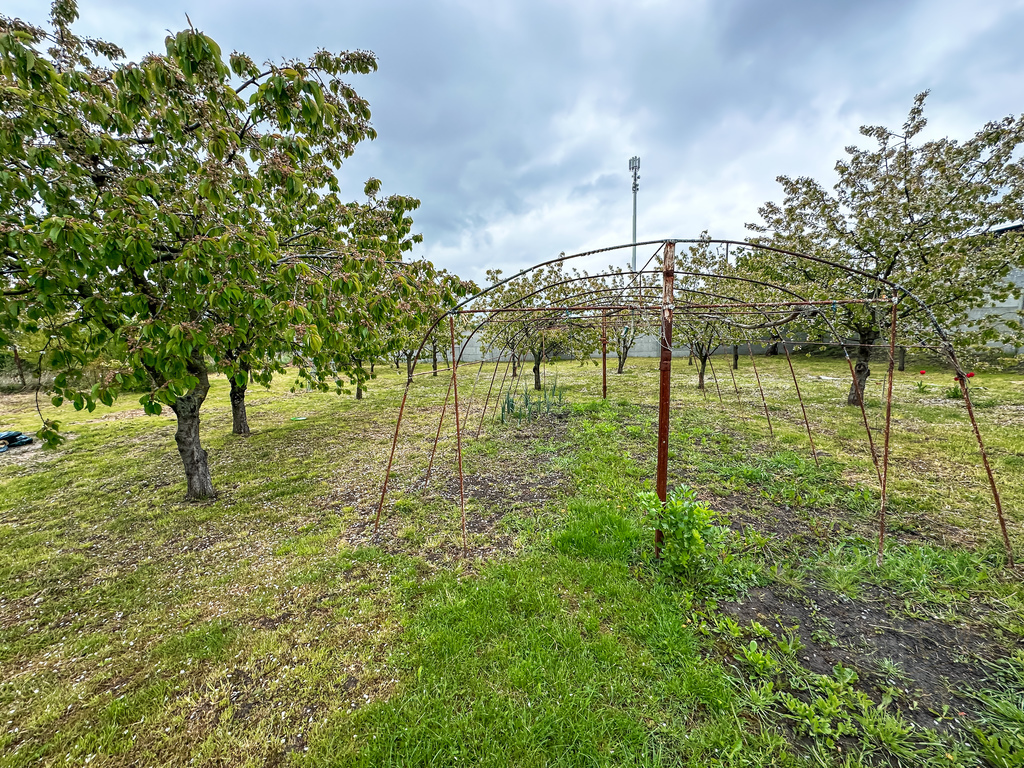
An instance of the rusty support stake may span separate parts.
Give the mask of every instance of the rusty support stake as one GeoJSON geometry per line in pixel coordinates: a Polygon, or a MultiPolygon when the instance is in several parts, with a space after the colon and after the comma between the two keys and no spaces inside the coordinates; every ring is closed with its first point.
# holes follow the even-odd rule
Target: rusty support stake
{"type": "Polygon", "coordinates": [[[1006,523],[1001,504],[1001,498],[996,485],[993,472],[974,412],[967,384],[967,377],[962,368],[951,345],[945,348],[957,374],[956,378],[959,384],[978,445],[985,469],[987,473],[995,505],[1002,536],[1008,559],[1008,565],[1012,568],[1016,566],[1012,547],[1008,534],[1006,523]]]}
{"type": "Polygon", "coordinates": [[[857,379],[853,364],[848,352],[846,350],[846,358],[853,382],[854,389],[857,391],[859,404],[868,440],[870,452],[879,482],[880,490],[883,483],[881,470],[876,449],[874,445],[873,438],[866,413],[863,388],[861,388],[857,379]]]}
{"type": "MultiPolygon", "coordinates": [[[[493,421],[496,415],[497,410],[501,402],[502,394],[504,391],[504,386],[510,368],[513,362],[514,355],[510,355],[510,358],[506,365],[506,368],[503,374],[503,378],[500,383],[498,393],[493,406],[492,407],[492,412],[491,416],[493,421]]],[[[510,381],[510,388],[512,387],[512,383],[510,381]]]]}
{"type": "Polygon", "coordinates": [[[446,411],[447,404],[452,390],[452,383],[450,379],[438,425],[432,450],[424,483],[425,488],[429,483],[433,463],[446,411]]]}
{"type": "MultiPolygon", "coordinates": [[[[733,370],[734,366],[727,366],[730,373],[734,387],[734,391],[736,395],[737,403],[741,404],[740,394],[733,370]]],[[[738,345],[734,345],[734,349],[738,349],[738,345]]]]}
{"type": "MultiPolygon", "coordinates": [[[[656,482],[656,490],[663,507],[667,501],[667,473],[670,418],[670,396],[672,353],[672,329],[674,302],[674,264],[675,242],[666,242],[664,248],[663,269],[662,326],[660,358],[659,413],[656,482]]],[[[655,558],[660,558],[664,536],[659,520],[655,533],[655,558]]]]}
{"type": "Polygon", "coordinates": [[[780,336],[780,339],[785,352],[802,412],[804,422],[810,445],[813,458],[817,467],[820,468],[820,463],[817,454],[802,395],[800,390],[798,381],[788,348],[786,340],[780,336]]]}
{"type": "Polygon", "coordinates": [[[770,437],[774,439],[774,434],[768,409],[761,382],[752,351],[751,341],[747,341],[748,350],[760,395],[769,430],[770,437]]]}
{"type": "Polygon", "coordinates": [[[389,481],[391,469],[397,446],[398,437],[403,415],[409,392],[411,382],[407,380],[396,424],[395,432],[387,466],[380,499],[374,525],[373,535],[377,534],[383,506],[385,499],[389,481]]]}
{"type": "Polygon", "coordinates": [[[602,334],[601,338],[602,348],[602,398],[607,400],[607,330],[606,326],[607,322],[607,314],[602,314],[602,334]]]}
{"type": "Polygon", "coordinates": [[[887,386],[886,407],[883,453],[883,464],[878,541],[877,566],[882,567],[884,555],[884,544],[886,529],[887,499],[887,489],[889,465],[893,381],[895,362],[895,347],[897,328],[897,303],[894,297],[892,303],[887,386]]]}
{"type": "Polygon", "coordinates": [[[719,384],[715,370],[713,364],[712,357],[713,356],[709,355],[708,362],[713,379],[716,386],[716,390],[720,401],[720,404],[724,404],[719,384]]]}
{"type": "Polygon", "coordinates": [[[700,382],[700,372],[698,368],[696,371],[698,378],[699,389],[703,397],[705,407],[707,407],[708,399],[706,389],[706,382],[700,382]]]}
{"type": "Polygon", "coordinates": [[[497,371],[500,366],[500,355],[495,363],[495,366],[482,410],[480,420],[476,434],[476,437],[479,438],[489,402],[497,371]]]}
{"type": "Polygon", "coordinates": [[[467,405],[467,409],[464,415],[464,420],[469,424],[469,416],[475,401],[475,393],[480,377],[484,363],[484,358],[482,354],[477,374],[475,378],[473,387],[471,390],[470,399],[467,405]]]}
{"type": "Polygon", "coordinates": [[[464,558],[468,554],[466,527],[464,483],[463,460],[462,454],[460,416],[458,394],[457,371],[458,363],[455,353],[455,336],[453,315],[449,315],[453,366],[452,367],[452,385],[454,393],[454,407],[456,423],[456,429],[459,475],[460,491],[460,507],[464,558]]]}

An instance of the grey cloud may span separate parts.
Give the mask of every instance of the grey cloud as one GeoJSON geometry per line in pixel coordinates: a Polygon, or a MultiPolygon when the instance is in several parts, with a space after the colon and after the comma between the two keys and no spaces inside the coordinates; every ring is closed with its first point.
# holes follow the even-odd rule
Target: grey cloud
{"type": "MultiPolygon", "coordinates": [[[[986,4],[986,24],[966,25],[957,4],[738,0],[678,3],[570,2],[414,2],[395,0],[363,4],[169,1],[156,7],[145,0],[81,0],[82,30],[131,47],[133,55],[162,46],[163,30],[183,27],[186,14],[227,49],[238,48],[260,59],[307,55],[316,49],[372,48],[381,62],[377,74],[352,79],[356,89],[370,101],[379,140],[361,146],[339,173],[347,193],[357,198],[368,175],[383,179],[385,190],[418,196],[424,203],[415,218],[425,237],[423,254],[443,260],[443,266],[481,280],[481,252],[495,265],[628,239],[630,208],[628,157],[643,156],[639,219],[641,236],[694,235],[707,226],[739,236],[761,202],[777,196],[775,175],[810,173],[827,182],[832,166],[861,123],[900,124],[916,91],[933,89],[927,112],[937,133],[974,131],[984,122],[1021,109],[1024,98],[1024,57],[1015,38],[1024,18],[1020,3],[986,4]]],[[[8,0],[13,12],[39,20],[36,1],[8,0]]]]}

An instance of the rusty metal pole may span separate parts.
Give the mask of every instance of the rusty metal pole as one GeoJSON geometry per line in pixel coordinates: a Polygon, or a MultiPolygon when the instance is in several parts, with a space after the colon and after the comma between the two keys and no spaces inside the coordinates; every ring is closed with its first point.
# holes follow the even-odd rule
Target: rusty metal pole
{"type": "Polygon", "coordinates": [[[436,452],[448,402],[452,391],[452,382],[450,379],[440,418],[431,453],[427,471],[424,483],[425,488],[429,483],[432,467],[436,452]]]}
{"type": "Polygon", "coordinates": [[[1001,499],[985,446],[974,411],[967,384],[967,375],[963,370],[952,346],[947,342],[944,346],[944,350],[952,362],[961,391],[969,418],[978,444],[981,457],[987,474],[995,505],[998,521],[1001,531],[1009,567],[1015,567],[1015,559],[1002,508],[1001,499]]]}
{"type": "Polygon", "coordinates": [[[752,351],[751,341],[747,340],[748,351],[758,388],[771,438],[774,438],[774,434],[769,413],[759,375],[752,351]]]}
{"type": "Polygon", "coordinates": [[[464,484],[463,459],[462,454],[460,416],[457,379],[458,360],[455,353],[455,333],[453,316],[449,315],[451,339],[452,361],[452,385],[454,396],[454,410],[455,414],[458,458],[460,491],[460,507],[464,558],[468,553],[466,526],[464,484]]]}
{"type": "Polygon", "coordinates": [[[780,339],[786,355],[787,360],[791,373],[799,403],[801,408],[806,431],[809,440],[812,456],[815,462],[816,466],[820,468],[820,465],[806,411],[805,405],[803,400],[786,340],[780,336],[780,339]]]}
{"type": "Polygon", "coordinates": [[[607,331],[606,327],[607,315],[603,313],[602,318],[602,335],[601,339],[602,347],[602,398],[607,400],[607,331]]]}
{"type": "MultiPolygon", "coordinates": [[[[497,396],[492,407],[492,412],[491,414],[492,422],[495,417],[497,410],[501,401],[502,393],[505,392],[504,388],[506,379],[512,362],[513,355],[510,355],[510,359],[506,364],[506,368],[503,373],[503,377],[499,385],[499,388],[497,396]]],[[[512,387],[510,383],[510,391],[512,387]]]]}
{"type": "MultiPolygon", "coordinates": [[[[740,395],[734,372],[733,374],[733,370],[734,366],[728,368],[734,387],[734,391],[736,395],[737,403],[741,405],[740,395]]],[[[733,345],[734,349],[738,349],[738,345],[733,345]]]]}
{"type": "Polygon", "coordinates": [[[709,354],[708,362],[713,379],[716,386],[716,390],[720,401],[720,404],[724,404],[719,384],[712,360],[709,354]]]}
{"type": "Polygon", "coordinates": [[[485,361],[482,354],[480,363],[473,387],[471,390],[470,400],[467,406],[467,409],[463,418],[469,423],[469,416],[472,410],[473,405],[475,401],[475,393],[485,361]]]}
{"type": "Polygon", "coordinates": [[[476,437],[479,438],[483,423],[489,403],[497,371],[500,366],[500,352],[498,358],[495,363],[495,367],[485,400],[476,434],[476,437]]]}
{"type": "Polygon", "coordinates": [[[887,500],[887,489],[889,466],[891,423],[893,381],[895,362],[895,346],[897,327],[897,303],[894,297],[892,303],[887,385],[885,427],[884,432],[883,461],[877,561],[877,566],[881,567],[883,563],[886,526],[887,500]]]}
{"type": "Polygon", "coordinates": [[[844,346],[844,351],[853,382],[853,386],[858,395],[858,402],[862,416],[862,420],[865,427],[870,452],[876,472],[879,483],[880,491],[883,484],[881,468],[879,461],[867,415],[864,396],[864,391],[867,387],[860,387],[855,371],[854,366],[848,352],[844,346]]]}
{"type": "MultiPolygon", "coordinates": [[[[664,247],[663,270],[662,326],[660,358],[659,413],[656,481],[657,495],[664,506],[667,500],[667,472],[670,417],[670,397],[672,350],[672,328],[674,304],[674,266],[675,242],[666,242],[664,247]]],[[[655,557],[660,558],[664,535],[659,525],[655,532],[655,557]]]]}
{"type": "Polygon", "coordinates": [[[382,487],[381,496],[375,518],[374,524],[373,535],[377,535],[381,515],[388,487],[393,462],[397,446],[397,441],[406,403],[408,398],[411,382],[407,380],[403,396],[399,410],[393,441],[382,487]]]}

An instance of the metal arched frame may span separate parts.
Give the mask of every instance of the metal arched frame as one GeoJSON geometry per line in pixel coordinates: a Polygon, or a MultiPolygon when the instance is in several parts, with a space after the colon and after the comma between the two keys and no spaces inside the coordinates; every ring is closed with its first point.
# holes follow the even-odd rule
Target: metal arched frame
{"type": "MultiPolygon", "coordinates": [[[[780,324],[794,320],[800,312],[793,308],[843,304],[891,304],[888,387],[882,467],[879,463],[866,413],[862,388],[858,383],[848,348],[837,328],[824,312],[816,313],[842,348],[853,379],[873,461],[879,481],[882,499],[880,517],[878,558],[881,563],[885,525],[892,394],[892,378],[898,304],[904,299],[911,301],[924,313],[939,339],[938,349],[946,355],[953,367],[986,471],[1009,564],[1013,567],[1014,557],[998,489],[971,401],[966,375],[952,343],[929,306],[911,291],[898,283],[823,258],[757,242],[702,239],[664,239],[619,245],[556,257],[531,266],[499,281],[455,305],[452,309],[436,318],[424,335],[415,355],[403,395],[375,519],[374,532],[378,530],[405,407],[418,362],[428,338],[447,317],[450,329],[452,358],[449,394],[455,393],[457,442],[464,552],[466,548],[465,504],[462,465],[462,432],[459,415],[457,371],[468,344],[479,331],[501,313],[531,313],[581,311],[660,311],[662,318],[659,413],[658,475],[656,484],[662,502],[666,499],[667,446],[669,417],[668,398],[672,353],[671,334],[675,302],[674,279],[677,274],[703,279],[733,281],[762,287],[792,298],[775,302],[692,305],[694,309],[722,310],[744,306],[768,318],[766,307],[788,307],[792,315],[780,324]],[[821,265],[863,279],[876,286],[876,296],[871,299],[838,298],[834,301],[813,302],[784,285],[738,275],[682,270],[675,270],[674,256],[676,244],[709,246],[720,245],[765,251],[821,265]],[[546,267],[600,254],[624,249],[653,245],[657,247],[643,267],[634,273],[608,272],[594,275],[580,274],[541,287],[501,307],[473,307],[487,301],[489,295],[503,286],[546,267]],[[610,289],[583,291],[565,298],[598,301],[594,304],[524,307],[523,303],[558,287],[620,274],[631,274],[635,276],[627,285],[610,289]],[[644,275],[662,274],[662,300],[659,306],[638,306],[625,299],[636,292],[631,285],[637,277],[644,275]],[[454,319],[456,315],[480,315],[485,315],[465,339],[456,355],[454,319]],[[619,303],[603,302],[597,296],[603,293],[619,293],[619,303]],[[662,269],[646,269],[660,253],[664,253],[662,269]],[[888,296],[880,295],[881,287],[889,290],[888,296]]],[[[707,317],[739,329],[752,329],[725,316],[708,313],[707,317]]],[[[720,298],[727,296],[686,287],[686,292],[720,298]]],[[[787,347],[786,352],[799,398],[799,388],[787,347]]],[[[810,428],[804,409],[804,420],[816,462],[810,428]]],[[[536,322],[554,323],[557,317],[538,317],[536,322]]],[[[661,545],[661,530],[656,532],[656,553],[661,545]]],[[[448,399],[447,394],[440,418],[443,422],[448,399]]],[[[761,399],[767,416],[768,411],[762,389],[761,399]]],[[[494,374],[500,362],[500,351],[494,374]]],[[[638,290],[651,290],[649,285],[638,290]]]]}

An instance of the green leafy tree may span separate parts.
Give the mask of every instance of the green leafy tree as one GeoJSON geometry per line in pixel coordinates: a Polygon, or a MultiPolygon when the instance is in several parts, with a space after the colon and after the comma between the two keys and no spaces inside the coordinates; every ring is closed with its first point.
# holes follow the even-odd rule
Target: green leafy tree
{"type": "MultiPolygon", "coordinates": [[[[10,330],[43,331],[53,341],[54,405],[69,401],[78,409],[111,403],[127,382],[146,377],[153,388],[142,400],[147,413],[169,406],[177,418],[176,442],[185,472],[188,500],[215,496],[206,454],[199,439],[200,410],[208,394],[210,363],[240,381],[255,371],[262,384],[277,368],[271,362],[285,347],[319,385],[350,363],[353,346],[341,342],[376,323],[402,314],[417,278],[391,268],[386,250],[364,251],[352,230],[361,218],[338,207],[339,185],[333,172],[359,141],[374,137],[368,106],[342,78],[376,69],[371,52],[315,53],[309,60],[259,66],[242,53],[223,57],[215,41],[191,27],[167,38],[165,53],[126,63],[118,46],[75,36],[71,27],[78,14],[73,0],[56,0],[48,29],[11,19],[0,19],[0,221],[3,306],[0,310],[0,343],[8,344],[10,330]],[[289,256],[288,241],[302,226],[301,215],[336,211],[336,217],[321,217],[323,244],[346,245],[325,268],[289,256]],[[120,361],[122,368],[87,390],[72,373],[100,357],[120,361]]],[[[47,421],[38,434],[51,443],[59,440],[58,423],[47,421]]]]}
{"type": "MultiPolygon", "coordinates": [[[[568,353],[584,358],[599,347],[599,330],[592,321],[580,322],[574,320],[571,313],[547,308],[570,305],[586,299],[588,281],[585,273],[568,272],[558,263],[538,269],[500,285],[486,295],[484,306],[496,309],[510,307],[540,311],[495,313],[483,332],[484,342],[488,347],[511,350],[514,362],[520,355],[529,354],[533,359],[534,389],[539,391],[543,388],[541,374],[543,361],[568,353]]],[[[493,285],[501,281],[501,270],[487,270],[487,278],[493,285]]]]}
{"type": "MultiPolygon", "coordinates": [[[[754,250],[747,254],[744,266],[772,281],[788,283],[815,299],[836,297],[883,300],[877,305],[844,306],[836,313],[836,327],[857,342],[857,380],[862,389],[868,375],[872,348],[888,322],[888,306],[883,302],[892,289],[869,278],[881,278],[904,286],[929,306],[941,325],[963,341],[981,343],[998,340],[1020,346],[1021,325],[1014,321],[968,318],[967,310],[1017,294],[1019,290],[1008,278],[1012,268],[1021,264],[1024,242],[1018,233],[1007,233],[1006,226],[1024,219],[1024,165],[1020,150],[1024,140],[1024,117],[1009,117],[989,123],[963,143],[949,138],[920,142],[919,137],[925,127],[924,107],[927,93],[918,94],[903,128],[895,131],[882,126],[863,126],[860,133],[876,142],[874,149],[847,148],[848,157],[835,165],[838,180],[830,191],[811,178],[779,176],[785,197],[781,204],[768,203],[759,209],[762,221],[747,226],[758,233],[757,242],[816,256],[857,270],[868,278],[804,260],[754,250]]],[[[923,308],[900,293],[896,294],[903,332],[927,337],[929,320],[923,308]]],[[[856,382],[851,387],[847,402],[858,403],[856,382]]]]}
{"type": "MultiPolygon", "coordinates": [[[[302,330],[276,323],[273,313],[247,318],[242,345],[226,350],[219,365],[230,378],[234,434],[249,434],[244,397],[250,380],[268,387],[274,375],[284,374],[289,366],[297,370],[300,382],[313,389],[342,391],[346,385],[354,385],[359,398],[371,375],[364,364],[385,354],[389,343],[381,331],[393,324],[391,310],[400,309],[386,298],[396,287],[407,286],[402,306],[410,301],[439,300],[443,292],[432,278],[437,270],[418,261],[402,262],[403,255],[423,238],[411,233],[412,219],[406,214],[419,206],[417,199],[396,195],[379,197],[380,182],[373,178],[366,184],[366,202],[341,204],[333,193],[306,192],[296,200],[284,200],[273,206],[280,244],[277,273],[250,290],[263,292],[278,306],[299,302],[313,317],[302,330]],[[311,329],[319,339],[312,345],[304,342],[311,329]],[[281,215],[291,203],[293,215],[281,215]],[[359,289],[350,284],[355,274],[359,289]],[[287,280],[288,269],[296,272],[287,280]]],[[[399,323],[420,322],[420,314],[405,311],[397,315],[399,323]]]]}
{"type": "Polygon", "coordinates": [[[660,314],[642,308],[659,305],[661,300],[661,288],[659,275],[653,274],[635,274],[610,265],[607,270],[608,276],[601,278],[603,290],[601,294],[603,303],[621,306],[637,305],[638,309],[618,309],[609,311],[605,319],[607,333],[617,357],[616,373],[622,374],[630,352],[638,339],[645,335],[657,335],[660,328],[660,314]]]}

